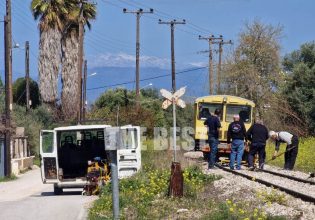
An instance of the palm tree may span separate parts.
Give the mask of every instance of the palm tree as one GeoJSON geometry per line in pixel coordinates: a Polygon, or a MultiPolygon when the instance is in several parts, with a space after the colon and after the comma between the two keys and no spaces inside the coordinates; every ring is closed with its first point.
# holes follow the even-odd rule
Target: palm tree
{"type": "Polygon", "coordinates": [[[31,8],[34,19],[39,21],[40,38],[39,47],[38,72],[39,72],[39,87],[42,101],[49,104],[54,105],[58,95],[57,83],[58,81],[58,73],[60,68],[61,58],[61,41],[62,31],[64,27],[64,19],[66,14],[69,14],[65,4],[65,1],[61,0],[32,0],[31,4],[31,8]]]}
{"type": "Polygon", "coordinates": [[[89,20],[95,19],[96,15],[96,8],[94,4],[88,3],[84,3],[80,4],[80,0],[73,0],[76,6],[71,8],[68,15],[67,20],[67,24],[65,28],[64,33],[62,40],[62,92],[61,96],[62,110],[65,118],[68,119],[76,116],[78,108],[76,107],[79,105],[78,100],[80,95],[78,89],[79,89],[78,72],[78,60],[79,38],[79,19],[82,12],[82,21],[90,30],[91,26],[89,20]]]}

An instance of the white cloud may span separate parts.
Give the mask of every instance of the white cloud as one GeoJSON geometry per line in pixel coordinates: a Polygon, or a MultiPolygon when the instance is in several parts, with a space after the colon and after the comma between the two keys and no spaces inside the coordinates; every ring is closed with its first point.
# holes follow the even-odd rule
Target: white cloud
{"type": "Polygon", "coordinates": [[[192,66],[195,67],[204,67],[208,65],[206,62],[192,62],[188,64],[192,66]]]}
{"type": "MultiPolygon", "coordinates": [[[[94,55],[89,57],[89,66],[92,67],[135,67],[136,63],[136,59],[135,55],[132,55],[124,53],[110,54],[112,53],[105,53],[107,54],[102,54],[94,55]]],[[[140,56],[140,66],[143,67],[156,67],[164,69],[169,69],[170,67],[170,60],[165,58],[161,58],[153,56],[149,56],[143,55],[144,56],[140,56]]]]}

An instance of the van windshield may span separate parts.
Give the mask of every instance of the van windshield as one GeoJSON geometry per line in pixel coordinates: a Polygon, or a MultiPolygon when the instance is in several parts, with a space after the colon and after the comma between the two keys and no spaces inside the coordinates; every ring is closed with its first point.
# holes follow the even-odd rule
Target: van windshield
{"type": "Polygon", "coordinates": [[[239,115],[241,120],[245,123],[247,123],[251,122],[251,108],[250,106],[242,105],[227,105],[226,108],[226,122],[232,122],[233,120],[233,115],[239,115]]]}
{"type": "MultiPolygon", "coordinates": [[[[218,109],[222,112],[223,108],[223,104],[217,103],[200,103],[199,106],[199,115],[198,119],[201,120],[206,120],[210,115],[211,112],[211,115],[214,115],[215,110],[218,109]]],[[[221,119],[222,121],[222,117],[220,117],[221,119]]]]}

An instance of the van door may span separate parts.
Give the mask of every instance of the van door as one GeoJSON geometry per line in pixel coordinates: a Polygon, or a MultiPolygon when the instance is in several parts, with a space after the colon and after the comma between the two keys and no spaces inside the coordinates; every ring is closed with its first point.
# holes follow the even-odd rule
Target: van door
{"type": "Polygon", "coordinates": [[[40,150],[41,170],[41,174],[43,183],[54,183],[58,182],[58,170],[57,155],[57,151],[55,137],[55,132],[52,130],[41,130],[40,135],[40,150]]]}
{"type": "Polygon", "coordinates": [[[118,151],[117,152],[117,160],[118,172],[119,178],[122,178],[130,176],[139,171],[141,167],[141,154],[140,131],[140,127],[136,126],[123,126],[125,127],[121,127],[121,139],[122,145],[118,151]]]}

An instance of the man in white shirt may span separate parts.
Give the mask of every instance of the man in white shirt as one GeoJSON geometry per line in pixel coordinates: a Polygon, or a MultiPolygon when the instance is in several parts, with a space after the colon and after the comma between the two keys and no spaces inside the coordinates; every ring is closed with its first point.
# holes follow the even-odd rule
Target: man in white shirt
{"type": "Polygon", "coordinates": [[[273,157],[275,159],[278,154],[278,152],[280,147],[280,143],[286,143],[287,145],[285,154],[284,158],[285,160],[284,169],[287,170],[293,170],[296,159],[298,152],[298,146],[299,142],[297,136],[285,131],[278,132],[272,131],[269,132],[269,136],[274,142],[275,140],[275,151],[273,157]]]}

